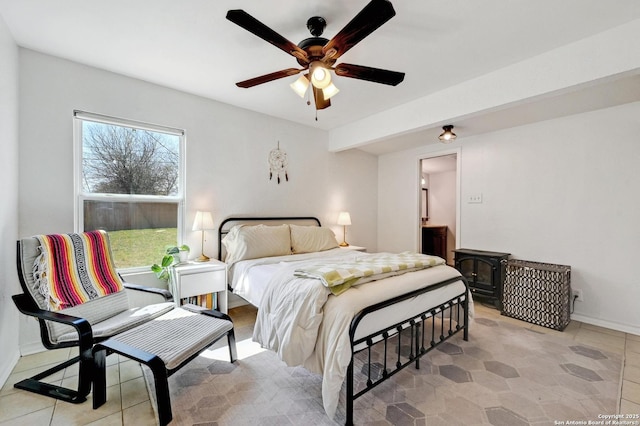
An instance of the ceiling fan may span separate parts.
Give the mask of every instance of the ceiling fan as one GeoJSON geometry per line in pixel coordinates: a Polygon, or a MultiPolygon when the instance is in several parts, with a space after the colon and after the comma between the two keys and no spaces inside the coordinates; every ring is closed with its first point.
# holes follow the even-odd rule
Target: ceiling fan
{"type": "Polygon", "coordinates": [[[303,98],[311,84],[314,97],[316,110],[325,109],[331,105],[330,98],[339,91],[331,80],[330,70],[339,76],[347,77],[395,86],[404,80],[405,73],[345,63],[335,64],[338,58],[394,16],[396,11],[388,0],[371,0],[344,28],[330,40],[321,37],[326,25],[325,19],[318,16],[311,17],[307,22],[307,26],[312,36],[303,40],[297,45],[288,40],[247,13],[243,10],[229,10],[226,16],[227,19],[296,58],[297,62],[303,68],[289,68],[236,83],[237,87],[248,88],[282,78],[295,75],[308,70],[291,85],[292,89],[303,98]]]}

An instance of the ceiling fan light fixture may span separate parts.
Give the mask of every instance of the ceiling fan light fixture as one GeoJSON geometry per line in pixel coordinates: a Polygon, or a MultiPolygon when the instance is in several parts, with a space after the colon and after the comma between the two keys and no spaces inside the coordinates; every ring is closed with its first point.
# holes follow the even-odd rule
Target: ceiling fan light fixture
{"type": "Polygon", "coordinates": [[[312,96],[317,111],[331,106],[330,98],[340,92],[332,83],[331,70],[340,76],[394,86],[402,82],[405,74],[400,72],[352,64],[341,63],[338,67],[334,67],[336,60],[369,35],[396,15],[390,0],[369,0],[368,4],[331,39],[321,37],[326,26],[326,19],[314,15],[306,23],[312,37],[306,38],[296,45],[242,9],[228,10],[226,19],[295,58],[297,63],[301,68],[288,68],[235,83],[239,88],[248,88],[304,72],[307,82],[301,78],[289,86],[300,96],[304,98],[309,93],[307,104],[311,106],[312,96]],[[311,83],[312,90],[308,90],[311,83]]]}
{"type": "Polygon", "coordinates": [[[326,88],[322,89],[323,93],[323,96],[325,100],[329,99],[338,93],[340,90],[331,82],[326,88]]]}
{"type": "Polygon", "coordinates": [[[452,125],[447,125],[443,126],[443,133],[439,135],[439,140],[443,142],[444,143],[449,143],[454,140],[455,140],[457,136],[452,130],[455,127],[452,125]]]}
{"type": "Polygon", "coordinates": [[[302,98],[304,98],[306,93],[309,86],[309,82],[308,77],[304,76],[306,75],[301,75],[295,82],[290,84],[290,86],[294,92],[300,96],[302,98]]]}
{"type": "Polygon", "coordinates": [[[311,62],[310,70],[311,82],[313,86],[319,89],[324,89],[331,84],[331,75],[329,71],[322,62],[318,61],[311,62]]]}

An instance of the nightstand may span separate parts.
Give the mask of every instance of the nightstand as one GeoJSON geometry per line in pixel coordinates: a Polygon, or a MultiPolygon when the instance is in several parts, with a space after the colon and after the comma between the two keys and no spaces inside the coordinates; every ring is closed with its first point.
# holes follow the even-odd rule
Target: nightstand
{"type": "Polygon", "coordinates": [[[176,304],[190,303],[216,309],[223,313],[227,313],[228,302],[227,295],[227,265],[217,260],[212,259],[207,262],[189,262],[176,265],[172,268],[171,277],[171,288],[176,304]]]}

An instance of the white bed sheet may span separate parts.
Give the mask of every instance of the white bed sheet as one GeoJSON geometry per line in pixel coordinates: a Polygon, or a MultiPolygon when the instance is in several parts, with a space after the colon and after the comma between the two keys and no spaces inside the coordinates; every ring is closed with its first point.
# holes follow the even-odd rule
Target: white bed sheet
{"type": "MultiPolygon", "coordinates": [[[[460,275],[454,268],[444,265],[429,268],[355,286],[340,296],[330,296],[330,291],[317,280],[293,276],[293,269],[321,260],[346,261],[369,254],[341,249],[334,249],[326,252],[268,258],[238,262],[231,267],[231,285],[234,292],[259,308],[253,338],[264,347],[276,352],[282,360],[291,366],[302,365],[309,370],[323,375],[322,391],[324,408],[331,419],[335,413],[342,384],[345,378],[351,355],[349,328],[353,317],[365,307],[401,294],[460,275]]],[[[358,328],[358,336],[364,336],[385,326],[405,319],[411,314],[417,314],[432,306],[436,306],[464,291],[464,283],[458,282],[404,302],[402,310],[390,307],[366,318],[358,328]]]]}
{"type": "Polygon", "coordinates": [[[325,259],[334,258],[337,260],[345,260],[354,259],[361,252],[337,248],[321,252],[300,254],[239,261],[229,267],[229,283],[234,293],[241,297],[253,305],[259,308],[261,299],[270,280],[278,270],[282,269],[285,265],[293,265],[293,262],[302,262],[315,259],[325,259]]]}

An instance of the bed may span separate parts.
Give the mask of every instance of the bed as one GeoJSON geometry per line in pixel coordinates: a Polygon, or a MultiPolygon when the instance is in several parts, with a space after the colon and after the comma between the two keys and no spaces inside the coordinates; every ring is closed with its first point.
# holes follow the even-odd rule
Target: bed
{"type": "Polygon", "coordinates": [[[419,368],[420,358],[455,334],[462,332],[464,340],[468,340],[469,323],[473,308],[467,282],[455,269],[448,266],[440,258],[415,254],[371,254],[339,247],[332,230],[321,227],[320,221],[313,217],[232,217],[223,221],[219,228],[218,257],[229,265],[229,289],[258,308],[253,338],[264,347],[274,351],[290,366],[303,366],[311,371],[322,375],[322,398],[325,411],[331,419],[335,416],[341,391],[346,380],[344,411],[345,424],[353,424],[355,400],[411,364],[419,368]],[[394,270],[386,264],[390,258],[403,260],[394,270]],[[371,269],[380,262],[386,263],[372,274],[371,269]]]}

